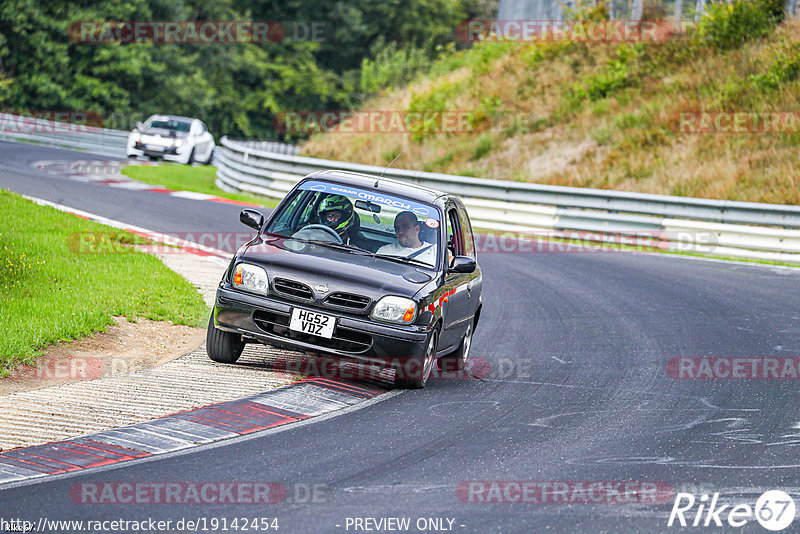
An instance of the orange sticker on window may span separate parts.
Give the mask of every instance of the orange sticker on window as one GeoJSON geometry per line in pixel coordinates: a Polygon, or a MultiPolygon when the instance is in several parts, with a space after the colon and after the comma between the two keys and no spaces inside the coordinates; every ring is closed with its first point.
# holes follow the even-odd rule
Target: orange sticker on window
{"type": "Polygon", "coordinates": [[[439,221],[435,219],[431,218],[427,218],[424,223],[429,227],[433,229],[435,229],[439,227],[439,221]]]}

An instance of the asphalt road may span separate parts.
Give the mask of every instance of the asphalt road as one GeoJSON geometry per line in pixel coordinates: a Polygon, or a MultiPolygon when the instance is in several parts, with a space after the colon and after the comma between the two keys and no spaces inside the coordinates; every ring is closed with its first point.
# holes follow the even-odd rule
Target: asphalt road
{"type": "Polygon", "coordinates": [[[39,161],[116,160],[120,159],[73,151],[48,148],[36,145],[0,141],[0,188],[40,198],[134,225],[163,232],[190,232],[223,231],[239,232],[246,229],[238,220],[239,207],[222,203],[204,202],[178,198],[154,192],[129,190],[73,180],[67,177],[53,176],[32,168],[32,164],[39,161]]]}
{"type": "MultiPolygon", "coordinates": [[[[433,379],[424,391],[408,391],[342,415],[199,449],[0,490],[0,518],[110,520],[179,519],[216,518],[278,518],[280,532],[376,532],[356,528],[355,518],[410,518],[413,533],[419,518],[450,518],[453,532],[668,532],[682,529],[666,527],[675,496],[662,503],[584,502],[514,503],[465,502],[470,494],[456,491],[470,481],[525,481],[556,482],[621,481],[646,482],[699,496],[719,492],[720,503],[753,503],[768,488],[789,491],[798,503],[800,424],[798,381],[789,379],[691,380],[668,377],[667,362],[676,357],[800,357],[800,270],[632,253],[484,254],[478,258],[484,270],[484,309],[471,356],[492,370],[484,379],[433,379]],[[281,482],[290,496],[280,504],[259,505],[135,504],[75,504],[69,492],[77,483],[109,483],[208,482],[281,482]],[[316,484],[315,499],[305,499],[304,490],[316,484]]],[[[237,207],[79,183],[34,172],[28,164],[37,159],[93,158],[87,155],[0,142],[0,186],[159,231],[239,230],[237,207]]],[[[753,518],[743,528],[717,527],[716,532],[764,531],[753,518]]],[[[473,500],[493,496],[476,485],[473,500]]],[[[786,532],[799,530],[800,517],[786,532]]],[[[693,521],[697,505],[685,517],[693,521]]]]}

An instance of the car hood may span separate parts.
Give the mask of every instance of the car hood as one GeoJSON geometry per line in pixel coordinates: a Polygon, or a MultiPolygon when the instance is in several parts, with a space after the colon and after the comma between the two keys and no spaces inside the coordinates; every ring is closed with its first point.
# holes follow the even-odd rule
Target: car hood
{"type": "Polygon", "coordinates": [[[261,265],[266,269],[272,284],[277,277],[305,284],[313,290],[317,302],[336,292],[344,292],[368,297],[374,302],[386,295],[397,295],[411,298],[427,283],[435,277],[435,271],[370,256],[332,249],[324,246],[288,238],[265,236],[254,241],[243,251],[240,260],[261,265]],[[327,291],[321,291],[317,288],[321,283],[327,287],[327,291]]]}

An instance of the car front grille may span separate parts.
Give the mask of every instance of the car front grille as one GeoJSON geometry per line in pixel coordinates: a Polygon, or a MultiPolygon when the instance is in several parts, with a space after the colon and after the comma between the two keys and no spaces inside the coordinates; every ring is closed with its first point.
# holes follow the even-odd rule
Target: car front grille
{"type": "Polygon", "coordinates": [[[289,329],[290,319],[290,314],[271,311],[260,311],[254,312],[253,319],[256,326],[264,332],[289,340],[295,340],[321,347],[351,353],[359,353],[367,351],[371,347],[372,341],[370,336],[359,331],[337,325],[334,329],[332,338],[328,339],[323,337],[295,331],[289,329]]]}
{"type": "Polygon", "coordinates": [[[363,310],[367,308],[372,300],[367,297],[348,293],[337,292],[332,294],[325,299],[324,303],[331,306],[355,310],[363,310]]]}
{"type": "Polygon", "coordinates": [[[282,278],[276,278],[273,283],[273,287],[276,292],[287,297],[309,301],[314,301],[314,296],[310,287],[305,284],[282,278]]]}

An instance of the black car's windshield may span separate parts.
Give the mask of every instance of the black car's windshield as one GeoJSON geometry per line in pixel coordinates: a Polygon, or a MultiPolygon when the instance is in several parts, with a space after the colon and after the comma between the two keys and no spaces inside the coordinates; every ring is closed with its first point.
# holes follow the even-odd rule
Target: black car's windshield
{"type": "Polygon", "coordinates": [[[439,235],[440,215],[438,210],[433,206],[371,190],[318,181],[308,181],[301,185],[287,201],[284,208],[266,230],[272,234],[331,245],[331,248],[368,252],[377,256],[432,267],[436,265],[439,252],[439,235]]]}
{"type": "Polygon", "coordinates": [[[179,132],[189,132],[190,128],[190,122],[173,119],[152,119],[144,126],[147,128],[153,128],[171,130],[179,132]]]}

